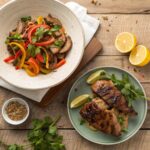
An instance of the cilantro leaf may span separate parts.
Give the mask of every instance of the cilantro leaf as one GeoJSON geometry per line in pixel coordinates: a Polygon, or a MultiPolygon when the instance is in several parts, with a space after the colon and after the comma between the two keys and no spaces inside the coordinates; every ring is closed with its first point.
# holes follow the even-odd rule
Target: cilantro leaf
{"type": "Polygon", "coordinates": [[[31,16],[25,16],[21,18],[21,21],[25,22],[30,21],[31,21],[31,16]]]}
{"type": "Polygon", "coordinates": [[[57,127],[55,126],[49,126],[49,129],[48,134],[49,132],[52,136],[55,135],[56,135],[57,127]]]}
{"type": "Polygon", "coordinates": [[[145,98],[144,95],[144,94],[142,90],[135,87],[133,83],[132,85],[132,81],[129,77],[128,74],[122,74],[122,79],[117,79],[117,76],[116,78],[115,74],[110,75],[110,74],[107,73],[105,76],[110,80],[112,80],[112,81],[117,88],[121,91],[121,93],[125,96],[128,103],[129,108],[130,107],[132,106],[132,102],[137,99],[141,98],[143,99],[147,99],[149,98],[145,98]]]}
{"type": "Polygon", "coordinates": [[[58,135],[57,130],[56,124],[59,118],[57,118],[54,120],[53,120],[49,117],[47,117],[43,120],[41,120],[37,119],[33,120],[32,125],[33,123],[33,128],[32,130],[28,132],[28,139],[31,143],[34,149],[37,150],[64,150],[65,148],[65,147],[62,143],[62,136],[58,135]]]}
{"type": "Polygon", "coordinates": [[[54,25],[54,27],[50,29],[50,31],[55,32],[61,29],[62,27],[59,25],[54,25]]]}
{"type": "Polygon", "coordinates": [[[8,150],[24,150],[23,146],[17,145],[18,144],[13,144],[8,146],[8,150]]]}
{"type": "Polygon", "coordinates": [[[125,120],[124,120],[123,116],[118,116],[117,119],[120,125],[122,126],[123,125],[125,120]]]}
{"type": "Polygon", "coordinates": [[[87,122],[83,119],[80,120],[80,125],[82,125],[86,123],[87,122]]]}
{"type": "Polygon", "coordinates": [[[9,145],[6,144],[1,141],[0,142],[0,146],[2,146],[6,147],[7,150],[25,150],[25,147],[33,146],[32,147],[31,149],[36,150],[65,150],[65,146],[63,143],[62,145],[63,137],[61,136],[57,133],[57,129],[56,124],[60,118],[61,117],[57,117],[54,121],[53,119],[49,117],[46,117],[42,120],[38,119],[34,119],[32,122],[33,129],[29,131],[27,136],[28,140],[31,144],[32,145],[19,145],[15,144],[9,145]]]}
{"type": "Polygon", "coordinates": [[[41,51],[39,47],[38,46],[35,50],[35,55],[39,54],[41,51]]]}
{"type": "Polygon", "coordinates": [[[64,43],[64,41],[60,40],[58,40],[54,42],[54,45],[58,47],[62,47],[64,43]]]}
{"type": "Polygon", "coordinates": [[[6,44],[10,42],[10,40],[20,41],[24,41],[19,33],[15,33],[15,34],[10,35],[12,36],[7,37],[6,41],[5,42],[6,44]]]}
{"type": "Polygon", "coordinates": [[[35,37],[36,35],[37,41],[38,41],[43,38],[45,31],[46,30],[42,27],[39,28],[38,27],[35,33],[35,37]]]}
{"type": "Polygon", "coordinates": [[[32,43],[36,43],[37,42],[37,38],[38,37],[34,36],[32,38],[32,43]]]}
{"type": "Polygon", "coordinates": [[[128,129],[127,128],[123,128],[122,131],[123,132],[127,133],[128,131],[128,129]]]}
{"type": "Polygon", "coordinates": [[[31,44],[29,44],[27,50],[28,55],[34,57],[35,57],[35,52],[36,46],[31,44]]]}

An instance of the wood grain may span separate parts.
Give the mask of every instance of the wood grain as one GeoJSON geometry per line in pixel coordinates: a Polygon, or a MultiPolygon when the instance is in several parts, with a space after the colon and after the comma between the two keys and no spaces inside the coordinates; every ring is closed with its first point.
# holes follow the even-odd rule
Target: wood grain
{"type": "MultiPolygon", "coordinates": [[[[97,5],[91,4],[92,0],[71,0],[73,1],[78,3],[84,6],[88,9],[88,13],[103,13],[105,14],[114,13],[118,14],[117,13],[121,14],[120,13],[126,14],[135,13],[141,14],[142,13],[150,13],[150,9],[149,7],[150,1],[148,0],[144,0],[144,2],[141,0],[124,0],[126,1],[118,0],[94,0],[97,1],[97,5]]],[[[1,5],[5,3],[10,0],[0,0],[0,5],[1,5]]],[[[61,1],[65,3],[65,2],[69,2],[70,0],[59,0],[61,1]]]]}
{"type": "Polygon", "coordinates": [[[139,15],[135,14],[129,15],[116,15],[108,14],[110,15],[93,14],[92,16],[99,19],[101,23],[101,26],[99,31],[97,32],[96,37],[101,40],[101,41],[103,44],[103,52],[99,54],[102,55],[122,55],[121,53],[116,50],[114,43],[115,39],[117,34],[121,32],[130,32],[135,34],[137,38],[138,44],[143,44],[149,48],[150,48],[149,36],[150,34],[149,25],[150,19],[149,15],[139,15]],[[106,16],[108,20],[104,20],[104,19],[106,16]]]}
{"type": "MultiPolygon", "coordinates": [[[[101,29],[97,32],[96,37],[102,42],[103,46],[103,53],[101,53],[77,76],[79,76],[87,70],[97,66],[114,66],[123,68],[134,74],[141,82],[146,91],[148,97],[150,97],[150,71],[149,66],[142,68],[135,68],[141,71],[136,72],[134,67],[131,66],[128,61],[128,57],[120,54],[114,46],[114,41],[116,36],[119,32],[126,31],[133,32],[137,36],[139,44],[143,44],[150,48],[149,36],[150,34],[149,26],[150,18],[148,14],[150,13],[150,0],[125,0],[127,1],[119,0],[96,0],[101,4],[96,6],[90,2],[92,0],[72,0],[79,3],[87,8],[89,13],[96,18],[99,18],[101,22],[101,29]],[[142,78],[143,73],[146,77],[142,78]],[[109,18],[106,20],[103,18],[105,17],[109,18]]],[[[62,99],[65,89],[62,89],[62,93],[57,97],[52,104],[43,109],[36,105],[32,102],[30,100],[26,99],[30,105],[31,111],[30,117],[28,121],[23,125],[19,127],[10,126],[3,121],[1,114],[0,115],[0,139],[8,143],[16,143],[20,144],[25,142],[27,129],[31,129],[31,119],[36,118],[42,118],[49,115],[54,116],[59,114],[63,114],[61,120],[58,125],[61,130],[59,131],[64,137],[64,142],[67,146],[67,150],[123,150],[148,150],[150,146],[150,141],[149,143],[150,135],[150,102],[147,116],[143,126],[141,130],[132,138],[123,144],[119,144],[115,146],[101,146],[87,141],[77,134],[73,129],[68,118],[66,107],[66,99],[62,99]],[[26,130],[20,130],[25,128],[26,130]],[[13,129],[19,129],[17,130],[12,130],[13,129]],[[10,128],[11,130],[6,130],[10,128]]],[[[5,100],[14,96],[23,97],[10,91],[0,87],[0,108],[5,100]]],[[[0,6],[4,3],[9,0],[0,0],[0,6]]],[[[62,0],[64,3],[70,0],[62,0]]]]}
{"type": "MultiPolygon", "coordinates": [[[[143,0],[145,1],[139,0],[124,0],[126,1],[118,0],[94,0],[97,1],[97,5],[91,4],[92,0],[72,0],[84,6],[88,9],[88,13],[120,13],[118,14],[123,13],[133,13],[131,14],[136,13],[148,13],[150,12],[150,8],[149,7],[150,1],[148,0],[143,0]]],[[[71,0],[62,0],[63,2],[67,2],[71,0]]]]}
{"type": "MultiPolygon", "coordinates": [[[[112,146],[104,146],[96,144],[89,142],[81,137],[80,135],[75,132],[77,131],[71,130],[59,130],[59,133],[64,136],[64,143],[66,146],[67,150],[105,150],[148,150],[150,135],[150,131],[147,131],[141,130],[131,139],[121,144],[116,145],[112,146]]],[[[4,141],[9,144],[15,143],[18,144],[28,144],[26,138],[27,131],[25,130],[2,130],[0,133],[0,138],[3,142],[4,141]]],[[[5,150],[3,149],[2,149],[0,150],[5,150]]]]}
{"type": "MultiPolygon", "coordinates": [[[[105,13],[103,14],[116,13],[133,14],[137,13],[141,14],[142,13],[150,13],[149,0],[144,0],[144,2],[141,0],[128,0],[124,1],[120,0],[94,0],[97,1],[97,5],[91,4],[92,0],[71,0],[73,1],[78,3],[84,6],[88,9],[88,13],[105,13]]],[[[0,5],[1,5],[5,3],[10,0],[0,0],[0,5]]],[[[60,0],[65,3],[65,2],[69,2],[70,0],[60,0]]]]}

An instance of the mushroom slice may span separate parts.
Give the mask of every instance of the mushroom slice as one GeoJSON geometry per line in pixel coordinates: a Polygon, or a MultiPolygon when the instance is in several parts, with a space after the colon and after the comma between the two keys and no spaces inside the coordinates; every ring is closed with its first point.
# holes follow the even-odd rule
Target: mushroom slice
{"type": "Polygon", "coordinates": [[[53,54],[57,54],[59,52],[60,48],[55,46],[52,46],[50,49],[53,54]]]}
{"type": "Polygon", "coordinates": [[[61,22],[56,18],[53,17],[49,14],[46,18],[46,20],[54,24],[54,25],[58,25],[62,26],[61,22]]]}
{"type": "Polygon", "coordinates": [[[66,42],[62,49],[58,52],[60,53],[64,53],[69,51],[72,47],[72,41],[70,36],[67,36],[66,38],[66,42]]]}
{"type": "Polygon", "coordinates": [[[24,22],[20,21],[19,21],[17,25],[17,27],[16,32],[20,34],[24,32],[25,24],[24,22]]]}
{"type": "Polygon", "coordinates": [[[64,53],[58,53],[57,56],[58,59],[61,59],[65,58],[66,54],[64,53]]]}

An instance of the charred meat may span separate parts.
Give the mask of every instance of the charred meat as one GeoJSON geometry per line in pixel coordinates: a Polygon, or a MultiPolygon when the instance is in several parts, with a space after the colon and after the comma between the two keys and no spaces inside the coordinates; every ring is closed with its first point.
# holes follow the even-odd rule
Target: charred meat
{"type": "Polygon", "coordinates": [[[114,107],[119,111],[126,114],[133,115],[137,115],[137,114],[133,108],[134,107],[129,107],[127,102],[125,98],[121,93],[115,86],[111,80],[100,80],[98,81],[97,81],[92,85],[92,89],[94,93],[95,93],[107,103],[111,108],[114,107]]]}
{"type": "Polygon", "coordinates": [[[110,134],[116,136],[120,136],[122,132],[122,127],[125,126],[123,127],[127,126],[128,118],[126,120],[126,125],[123,125],[119,123],[118,119],[119,113],[113,110],[112,108],[111,110],[107,109],[108,107],[108,106],[102,99],[98,98],[97,98],[90,102],[85,104],[80,111],[80,116],[81,114],[82,118],[86,120],[89,124],[90,125],[99,130],[105,133],[110,134]]]}

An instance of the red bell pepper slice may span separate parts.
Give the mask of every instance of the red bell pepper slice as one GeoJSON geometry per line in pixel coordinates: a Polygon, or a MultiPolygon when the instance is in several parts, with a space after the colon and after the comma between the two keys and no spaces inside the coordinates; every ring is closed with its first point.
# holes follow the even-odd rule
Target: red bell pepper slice
{"type": "Polygon", "coordinates": [[[42,55],[41,54],[37,54],[36,57],[41,63],[44,63],[44,59],[42,55]]]}
{"type": "Polygon", "coordinates": [[[37,46],[44,46],[52,44],[55,40],[53,37],[48,40],[43,42],[37,43],[33,43],[37,46]]]}
{"type": "Polygon", "coordinates": [[[38,74],[40,70],[40,68],[38,64],[35,59],[31,57],[28,61],[29,65],[33,68],[35,74],[38,74]]]}
{"type": "Polygon", "coordinates": [[[54,68],[56,69],[60,67],[66,63],[66,61],[67,60],[63,59],[61,60],[56,64],[54,68]]]}
{"type": "Polygon", "coordinates": [[[6,62],[7,63],[15,59],[15,56],[10,56],[6,58],[5,57],[4,62],[6,62]]]}
{"type": "Polygon", "coordinates": [[[36,30],[36,29],[40,27],[47,28],[51,28],[47,25],[39,24],[40,25],[36,25],[31,28],[28,33],[28,39],[30,43],[34,44],[36,44],[32,42],[32,35],[36,30]]]}
{"type": "Polygon", "coordinates": [[[11,56],[8,57],[4,59],[4,62],[8,63],[9,62],[16,59],[20,56],[21,56],[22,52],[19,50],[15,55],[11,56]]]}

